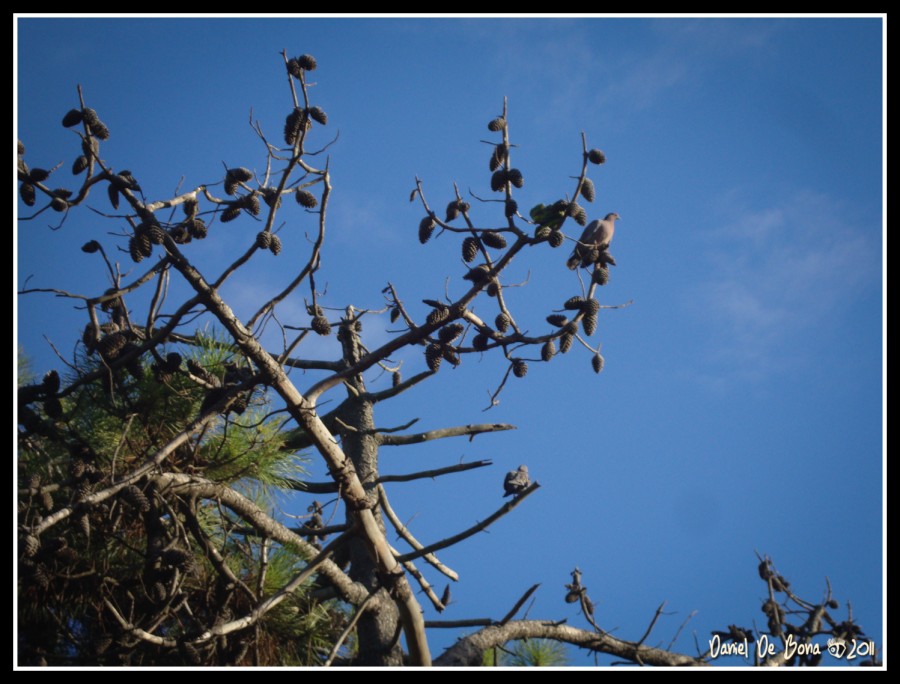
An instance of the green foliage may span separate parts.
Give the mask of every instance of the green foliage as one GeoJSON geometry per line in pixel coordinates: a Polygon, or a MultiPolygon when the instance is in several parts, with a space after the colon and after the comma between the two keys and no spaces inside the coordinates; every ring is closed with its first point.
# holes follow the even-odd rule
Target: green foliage
{"type": "MultiPolygon", "coordinates": [[[[307,560],[293,550],[269,543],[252,534],[216,500],[181,496],[157,489],[151,474],[96,505],[87,503],[92,493],[108,491],[122,476],[152,459],[178,434],[191,434],[163,460],[164,469],[241,490],[264,510],[272,507],[284,479],[303,477],[306,458],[285,447],[283,419],[273,412],[267,393],[253,389],[252,371],[219,335],[202,333],[187,342],[162,348],[125,370],[83,350],[76,360],[76,368],[62,382],[61,416],[49,416],[45,406],[55,399],[37,384],[21,389],[18,476],[19,571],[18,578],[20,664],[81,665],[154,665],[211,664],[318,665],[346,624],[346,617],[338,602],[314,600],[308,582],[253,626],[193,649],[190,643],[206,625],[219,624],[248,613],[302,570],[307,560]],[[190,431],[214,387],[235,388],[248,404],[237,413],[233,404],[197,430],[190,431]],[[177,648],[159,646],[126,633],[113,617],[113,608],[134,625],[180,642],[177,648]],[[67,507],[72,513],[42,533],[43,519],[67,507]],[[190,614],[179,609],[190,604],[190,614]]],[[[23,355],[19,355],[20,385],[32,381],[23,355]]]]}
{"type": "Polygon", "coordinates": [[[18,347],[17,360],[17,385],[20,387],[33,382],[34,376],[31,368],[30,361],[21,346],[18,347]]]}
{"type": "Polygon", "coordinates": [[[539,639],[526,639],[514,642],[513,644],[486,650],[482,657],[482,666],[489,667],[562,667],[569,664],[564,644],[555,640],[538,638],[539,639]]]}
{"type": "Polygon", "coordinates": [[[558,667],[567,665],[568,661],[564,644],[558,641],[547,639],[528,639],[515,642],[512,648],[503,652],[500,661],[503,666],[516,667],[558,667]]]}

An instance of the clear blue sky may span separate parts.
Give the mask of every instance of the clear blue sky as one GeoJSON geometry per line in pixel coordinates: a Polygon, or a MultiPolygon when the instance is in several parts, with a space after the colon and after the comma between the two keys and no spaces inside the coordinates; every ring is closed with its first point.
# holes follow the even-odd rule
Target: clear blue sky
{"type": "MultiPolygon", "coordinates": [[[[113,133],[102,154],[115,168],[132,170],[150,199],[221,178],[222,162],[263,170],[264,150],[247,123],[249,111],[276,140],[290,106],[280,52],[313,54],[319,61],[313,98],[330,116],[319,143],[341,134],[329,151],[334,185],[322,270],[316,279],[328,305],[379,308],[387,280],[421,313],[426,299],[461,290],[458,243],[445,237],[422,247],[415,238],[422,208],[407,201],[417,174],[433,206],[446,206],[454,182],[488,196],[488,123],[508,96],[515,163],[526,175],[519,206],[554,200],[570,190],[580,166],[580,131],[609,158],[590,172],[599,192],[590,218],[621,214],[612,251],[619,261],[600,303],[635,302],[627,309],[601,312],[599,331],[607,368],[595,377],[585,349],[531,367],[525,380],[510,379],[497,408],[481,413],[505,369],[498,358],[468,359],[375,414],[380,427],[420,418],[416,430],[476,422],[515,422],[517,432],[381,451],[382,473],[401,473],[483,458],[494,458],[495,468],[390,488],[393,506],[426,544],[484,518],[501,503],[503,473],[525,462],[543,488],[489,532],[438,555],[463,576],[444,618],[501,617],[530,584],[542,583],[530,616],[586,625],[562,596],[572,567],[580,566],[601,625],[623,638],[639,638],[663,599],[668,611],[647,643],[666,645],[689,612],[697,611],[675,647],[693,653],[693,631],[704,645],[711,629],[764,623],[754,550],[770,555],[800,595],[818,600],[828,578],[839,601],[852,601],[854,618],[881,643],[883,615],[883,258],[882,21],[876,18],[794,19],[21,19],[18,23],[18,131],[31,166],[63,165],[53,182],[74,185],[69,170],[78,142],[59,122],[77,102],[76,83],[113,133]]],[[[47,214],[18,226],[16,287],[58,287],[95,296],[108,286],[79,246],[92,237],[114,245],[108,224],[81,207],[54,233],[47,214]]],[[[508,291],[513,311],[534,331],[544,330],[543,317],[579,288],[563,251],[542,247],[515,260],[507,281],[530,280],[528,287],[508,291]]],[[[18,338],[39,373],[58,365],[43,336],[69,356],[86,317],[64,300],[33,294],[18,299],[18,338]]],[[[248,273],[224,292],[239,315],[249,316],[260,296],[284,285],[302,255],[311,221],[294,213],[284,231],[286,250],[279,258],[260,253],[248,273]]],[[[246,246],[257,228],[244,218],[215,228],[211,239],[189,246],[187,254],[212,275],[246,246]]],[[[306,324],[299,296],[278,309],[283,323],[306,324]]],[[[370,348],[386,340],[387,320],[365,322],[370,348]]],[[[300,354],[334,356],[334,341],[315,341],[300,354]]],[[[425,367],[418,351],[401,354],[407,376],[425,367]]],[[[437,652],[455,637],[434,635],[437,652]]],[[[105,192],[89,203],[107,212],[105,192]]],[[[573,664],[594,662],[571,650],[573,664]]],[[[498,216],[478,207],[485,223],[498,216]]]]}

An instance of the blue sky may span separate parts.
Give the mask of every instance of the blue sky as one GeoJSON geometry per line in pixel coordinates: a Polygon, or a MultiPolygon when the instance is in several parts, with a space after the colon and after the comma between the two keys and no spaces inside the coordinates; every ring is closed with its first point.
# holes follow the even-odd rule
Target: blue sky
{"type": "MultiPolygon", "coordinates": [[[[290,103],[279,51],[313,54],[319,61],[312,98],[329,113],[319,144],[341,135],[329,151],[334,186],[319,284],[326,305],[378,309],[388,280],[420,315],[419,300],[461,291],[458,242],[445,236],[422,247],[415,238],[422,207],[407,201],[417,175],[435,208],[452,199],[452,185],[489,197],[487,126],[507,95],[515,165],[526,175],[519,206],[555,200],[571,190],[580,165],[581,131],[609,160],[589,171],[599,194],[589,218],[621,214],[612,250],[618,262],[600,303],[634,305],[601,313],[598,333],[607,367],[596,377],[584,348],[530,368],[527,378],[508,382],[497,408],[482,412],[505,369],[497,357],[471,358],[377,411],[376,423],[389,427],[420,417],[416,430],[477,422],[514,422],[516,432],[381,451],[382,472],[402,473],[481,458],[494,459],[494,468],[389,489],[393,506],[425,543],[482,520],[499,506],[503,473],[525,462],[543,488],[488,532],[438,555],[463,576],[444,619],[502,616],[530,584],[542,583],[529,616],[586,624],[562,599],[571,568],[579,565],[603,626],[623,638],[638,638],[663,599],[668,609],[648,643],[666,645],[689,612],[698,611],[675,646],[686,652],[729,623],[764,625],[754,550],[770,555],[801,596],[817,600],[829,579],[839,601],[852,601],[854,618],[881,644],[883,617],[883,24],[878,18],[686,19],[22,19],[18,21],[18,131],[32,166],[64,165],[53,178],[65,185],[78,142],[59,122],[77,102],[76,83],[113,132],[103,154],[116,169],[130,168],[150,199],[221,178],[222,164],[263,169],[263,147],[248,125],[249,112],[277,140],[290,103]]],[[[95,295],[109,286],[78,247],[90,238],[121,245],[106,223],[82,207],[54,232],[49,214],[18,225],[16,287],[55,287],[95,295]]],[[[544,330],[543,318],[580,288],[564,264],[568,251],[543,247],[516,258],[506,280],[529,285],[506,291],[514,311],[533,331],[544,330]]],[[[43,336],[69,356],[86,318],[68,303],[43,294],[18,297],[18,338],[39,373],[58,365],[43,336]]],[[[278,258],[265,254],[222,293],[244,317],[264,295],[282,287],[303,255],[312,219],[293,213],[282,234],[287,248],[278,258]]],[[[252,240],[256,225],[246,218],[213,228],[212,239],[191,245],[187,253],[206,273],[215,274],[252,240]]],[[[389,338],[388,323],[372,316],[364,329],[370,349],[389,338]]],[[[280,321],[306,324],[300,296],[278,307],[280,321]]],[[[300,355],[333,357],[334,339],[312,341],[300,355]]],[[[408,376],[424,368],[420,350],[398,354],[408,376]]],[[[435,652],[455,635],[435,634],[435,652]]],[[[105,192],[90,205],[107,212],[105,192]]],[[[266,342],[277,347],[281,337],[268,329],[266,342]]],[[[572,650],[574,665],[594,662],[572,650]]],[[[488,204],[477,216],[497,221],[488,204]]],[[[295,378],[301,391],[315,379],[295,378]]],[[[373,388],[390,380],[372,374],[373,388]]]]}

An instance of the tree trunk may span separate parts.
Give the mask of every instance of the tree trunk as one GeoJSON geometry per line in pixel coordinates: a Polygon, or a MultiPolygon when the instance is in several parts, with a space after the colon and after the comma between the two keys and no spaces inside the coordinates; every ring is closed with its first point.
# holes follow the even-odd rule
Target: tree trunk
{"type": "MultiPolygon", "coordinates": [[[[403,664],[399,639],[400,629],[398,609],[394,601],[381,586],[376,565],[362,540],[357,538],[350,541],[350,577],[377,593],[358,623],[357,630],[359,652],[357,664],[372,666],[398,666],[403,664]]],[[[348,381],[348,398],[341,412],[340,421],[349,427],[340,430],[343,451],[351,460],[372,503],[378,496],[374,485],[378,475],[378,446],[374,433],[373,403],[365,397],[366,388],[362,376],[356,376],[348,381]]],[[[353,321],[344,320],[340,328],[338,337],[342,344],[344,361],[349,365],[356,363],[362,354],[353,321]]],[[[385,529],[380,510],[377,506],[372,510],[380,528],[385,529]]]]}

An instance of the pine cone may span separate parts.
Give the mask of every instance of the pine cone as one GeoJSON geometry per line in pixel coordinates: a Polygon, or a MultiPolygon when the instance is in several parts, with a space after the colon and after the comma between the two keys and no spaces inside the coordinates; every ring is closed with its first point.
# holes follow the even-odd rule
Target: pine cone
{"type": "Polygon", "coordinates": [[[44,181],[49,177],[50,173],[49,171],[42,168],[34,168],[29,171],[27,178],[28,182],[32,184],[40,183],[44,181]]]}
{"type": "Polygon", "coordinates": [[[30,207],[35,205],[36,201],[36,194],[35,187],[28,183],[23,183],[19,189],[20,196],[25,204],[30,207]]]}
{"type": "Polygon", "coordinates": [[[227,208],[220,214],[220,221],[223,223],[227,223],[236,219],[240,215],[241,209],[240,205],[234,204],[229,204],[227,208]]]}
{"type": "Polygon", "coordinates": [[[315,121],[322,125],[327,125],[327,114],[321,107],[317,106],[312,106],[308,111],[309,117],[315,121]]]}
{"type": "Polygon", "coordinates": [[[165,369],[173,373],[180,369],[182,361],[182,357],[179,353],[175,352],[171,352],[166,355],[165,364],[165,369]]]}
{"type": "Polygon", "coordinates": [[[597,149],[593,149],[588,152],[588,159],[593,163],[598,165],[605,163],[606,159],[605,154],[601,150],[597,149]]]}
{"type": "Polygon", "coordinates": [[[455,367],[460,365],[461,361],[460,357],[452,347],[448,346],[442,346],[442,358],[455,367]]]}
{"type": "Polygon", "coordinates": [[[130,255],[132,259],[135,263],[140,263],[144,258],[143,254],[138,241],[136,237],[131,237],[129,240],[128,247],[130,255]]]}
{"type": "Polygon", "coordinates": [[[49,370],[44,376],[42,382],[42,387],[45,393],[49,395],[54,395],[60,390],[60,376],[56,370],[49,370]]]}
{"type": "Polygon", "coordinates": [[[465,263],[471,263],[477,257],[478,251],[478,242],[476,238],[472,237],[466,237],[462,243],[462,257],[465,263]]]}
{"type": "Polygon", "coordinates": [[[143,492],[135,485],[129,485],[121,491],[121,498],[141,513],[145,513],[149,511],[151,506],[149,501],[143,492]]]}
{"type": "Polygon", "coordinates": [[[151,225],[147,230],[147,237],[150,241],[151,244],[160,245],[166,241],[166,231],[156,225],[151,225]]]}
{"type": "Polygon", "coordinates": [[[552,314],[546,317],[547,322],[555,326],[559,327],[563,327],[569,323],[568,319],[565,315],[559,314],[552,314]]]}
{"type": "Polygon", "coordinates": [[[116,332],[104,336],[99,342],[97,346],[100,353],[103,358],[108,361],[114,360],[117,358],[127,342],[125,334],[120,332],[116,332]]]}
{"type": "Polygon", "coordinates": [[[243,209],[252,215],[257,217],[260,213],[261,209],[258,193],[254,192],[254,193],[247,195],[243,198],[242,205],[243,209]]]}
{"type": "Polygon", "coordinates": [[[436,372],[439,368],[443,357],[441,345],[434,343],[428,345],[425,352],[426,364],[431,371],[436,372]]]}
{"type": "Polygon", "coordinates": [[[434,232],[435,224],[434,219],[430,214],[420,221],[418,232],[418,238],[421,244],[426,244],[434,232]]]}
{"type": "Polygon", "coordinates": [[[235,167],[237,168],[228,169],[225,176],[228,177],[239,182],[249,182],[253,177],[252,171],[244,167],[235,167]]]}
{"type": "Polygon", "coordinates": [[[563,308],[567,310],[572,310],[581,311],[585,303],[585,299],[580,296],[573,296],[564,303],[563,308]]]}
{"type": "Polygon", "coordinates": [[[179,224],[170,229],[170,236],[176,244],[187,244],[192,241],[192,237],[187,227],[183,224],[179,224]]]}
{"type": "Polygon", "coordinates": [[[297,58],[296,59],[297,63],[300,68],[305,71],[314,71],[317,67],[317,61],[312,55],[308,54],[304,54],[297,58]]]}
{"type": "Polygon", "coordinates": [[[119,206],[119,191],[113,183],[110,183],[107,187],[107,192],[110,203],[113,209],[117,210],[119,206]]]}
{"type": "Polygon", "coordinates": [[[288,115],[285,120],[283,136],[286,144],[292,147],[296,144],[301,132],[301,129],[306,121],[305,114],[303,110],[299,108],[294,108],[288,115]]]}
{"type": "Polygon", "coordinates": [[[556,348],[553,340],[549,340],[541,347],[541,356],[542,360],[546,362],[552,359],[556,352],[556,348]]]}
{"type": "Polygon", "coordinates": [[[493,173],[490,183],[491,190],[497,192],[504,191],[506,187],[507,179],[508,181],[507,170],[499,169],[493,173]]]}
{"type": "Polygon", "coordinates": [[[40,547],[40,542],[38,538],[32,535],[26,535],[23,546],[24,554],[25,558],[31,558],[35,556],[40,547]]]}
{"type": "Polygon", "coordinates": [[[318,315],[312,318],[311,327],[316,333],[322,336],[328,336],[331,332],[331,327],[326,317],[322,315],[318,315]]]}
{"type": "Polygon", "coordinates": [[[87,157],[83,155],[79,155],[74,161],[72,167],[72,171],[73,175],[78,175],[87,169],[89,165],[89,161],[87,157]]]}
{"type": "Polygon", "coordinates": [[[507,247],[507,242],[505,238],[501,233],[494,231],[485,231],[481,234],[481,238],[485,244],[489,247],[497,249],[503,249],[507,247]]]}
{"type": "Polygon", "coordinates": [[[138,243],[140,250],[144,257],[148,257],[152,255],[152,244],[144,224],[140,224],[135,233],[135,237],[138,243]]]}
{"type": "Polygon", "coordinates": [[[438,337],[441,343],[448,344],[453,341],[462,334],[464,327],[461,323],[453,323],[441,328],[438,332],[438,337]]]}
{"type": "Polygon", "coordinates": [[[599,266],[599,265],[594,268],[592,275],[592,281],[597,284],[602,286],[608,283],[609,277],[609,270],[604,266],[599,266]]]}
{"type": "Polygon", "coordinates": [[[73,109],[67,112],[62,121],[62,125],[67,128],[75,126],[81,123],[83,119],[83,116],[81,111],[77,109],[73,109]]]}
{"type": "Polygon", "coordinates": [[[459,201],[455,200],[450,202],[447,206],[446,211],[445,222],[449,223],[454,220],[458,217],[460,212],[458,202],[459,201]]]}
{"type": "Polygon", "coordinates": [[[445,320],[449,317],[449,309],[446,307],[437,307],[430,312],[426,320],[428,325],[439,323],[445,320]]]}
{"type": "Polygon", "coordinates": [[[101,140],[106,140],[110,137],[110,133],[108,128],[102,122],[98,120],[96,124],[91,124],[89,127],[92,134],[97,138],[101,140]]]}
{"type": "Polygon", "coordinates": [[[482,283],[488,276],[490,269],[486,264],[481,264],[476,267],[469,270],[462,278],[476,284],[482,283]]]}
{"type": "Polygon", "coordinates": [[[318,201],[314,194],[307,190],[298,188],[295,194],[296,201],[302,206],[306,208],[314,208],[318,205],[318,201]]]}
{"type": "Polygon", "coordinates": [[[589,202],[594,202],[596,195],[595,187],[593,183],[590,178],[585,178],[581,188],[581,193],[584,198],[589,202]]]}
{"type": "Polygon", "coordinates": [[[263,200],[269,207],[280,208],[281,204],[281,197],[276,188],[265,187],[261,191],[263,200]]]}

